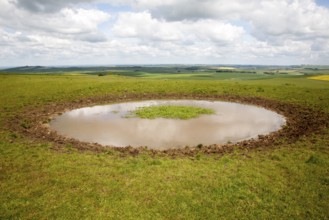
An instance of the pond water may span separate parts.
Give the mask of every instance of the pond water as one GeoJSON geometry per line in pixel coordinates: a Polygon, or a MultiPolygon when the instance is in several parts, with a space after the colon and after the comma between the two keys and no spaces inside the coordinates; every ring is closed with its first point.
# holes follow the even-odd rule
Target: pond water
{"type": "Polygon", "coordinates": [[[186,100],[155,100],[151,101],[132,102],[82,108],[66,112],[50,121],[50,128],[61,135],[83,141],[90,142],[119,147],[130,146],[136,147],[141,146],[146,146],[153,149],[161,149],[178,148],[188,146],[195,146],[199,144],[207,145],[214,144],[224,144],[228,142],[235,142],[258,137],[258,135],[265,135],[271,132],[279,130],[285,123],[284,117],[276,113],[257,106],[226,102],[216,101],[186,100]],[[158,118],[154,119],[126,118],[130,113],[140,107],[154,106],[155,105],[172,105],[195,106],[212,109],[216,112],[212,115],[201,115],[200,117],[187,120],[158,118]]]}

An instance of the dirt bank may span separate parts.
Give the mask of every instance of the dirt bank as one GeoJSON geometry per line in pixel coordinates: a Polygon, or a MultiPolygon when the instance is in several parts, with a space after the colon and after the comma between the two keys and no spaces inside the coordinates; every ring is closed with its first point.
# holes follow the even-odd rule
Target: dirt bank
{"type": "Polygon", "coordinates": [[[179,95],[137,94],[129,94],[122,96],[112,96],[92,97],[71,102],[55,103],[37,108],[28,108],[23,112],[7,120],[6,125],[7,128],[25,135],[36,141],[48,141],[53,143],[53,148],[57,150],[62,150],[69,145],[79,150],[87,150],[97,152],[101,152],[113,149],[125,155],[137,155],[143,152],[158,155],[180,156],[184,155],[191,156],[201,153],[210,154],[221,154],[232,151],[232,146],[237,146],[244,149],[265,148],[278,146],[282,143],[292,143],[296,141],[301,137],[320,132],[325,128],[329,127],[329,115],[322,112],[298,105],[260,98],[220,95],[179,95]],[[173,149],[161,151],[147,149],[147,147],[132,148],[130,146],[119,148],[112,146],[105,147],[95,143],[88,143],[79,141],[61,136],[55,132],[48,129],[47,124],[51,118],[66,111],[82,107],[104,104],[132,101],[147,100],[152,99],[189,99],[212,100],[226,101],[257,105],[278,112],[286,117],[287,123],[282,129],[265,136],[260,136],[256,141],[255,139],[243,141],[236,144],[219,145],[215,143],[208,146],[192,146],[181,149],[173,149]]]}

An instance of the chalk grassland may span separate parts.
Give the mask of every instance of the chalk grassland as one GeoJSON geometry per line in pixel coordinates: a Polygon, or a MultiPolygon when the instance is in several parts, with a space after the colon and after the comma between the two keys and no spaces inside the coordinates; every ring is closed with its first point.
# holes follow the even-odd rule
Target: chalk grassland
{"type": "Polygon", "coordinates": [[[0,219],[198,219],[329,219],[329,130],[303,137],[291,145],[283,139],[281,145],[272,149],[244,151],[238,150],[220,157],[202,154],[192,157],[180,157],[176,158],[145,155],[121,157],[119,153],[112,150],[102,153],[84,151],[79,153],[73,146],[68,145],[59,152],[52,149],[53,143],[28,138],[19,133],[4,129],[4,122],[27,108],[33,109],[48,104],[53,104],[109,94],[123,97],[127,94],[187,94],[191,95],[206,94],[230,94],[244,96],[262,97],[306,106],[329,113],[329,82],[308,79],[304,77],[290,78],[278,78],[255,80],[162,80],[115,76],[78,75],[74,76],[62,75],[0,75],[0,124],[0,219]]]}

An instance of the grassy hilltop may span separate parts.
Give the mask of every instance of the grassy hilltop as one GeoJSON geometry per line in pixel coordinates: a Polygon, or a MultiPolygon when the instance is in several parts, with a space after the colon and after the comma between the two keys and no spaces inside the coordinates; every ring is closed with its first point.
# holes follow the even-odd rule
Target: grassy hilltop
{"type": "Polygon", "coordinates": [[[232,95],[244,97],[258,97],[307,107],[329,115],[329,81],[309,78],[311,76],[329,74],[328,70],[315,67],[301,67],[288,69],[273,67],[244,68],[225,69],[205,67],[140,67],[136,66],[93,70],[85,69],[64,70],[60,73],[50,69],[39,71],[35,69],[22,71],[18,69],[3,70],[1,75],[0,104],[0,219],[187,219],[329,219],[329,128],[303,136],[293,142],[283,139],[273,148],[245,150],[237,148],[230,153],[219,155],[198,154],[194,156],[182,156],[154,155],[147,153],[135,155],[127,155],[111,149],[99,152],[85,150],[81,151],[70,144],[63,143],[60,147],[43,137],[34,138],[8,126],[16,118],[20,121],[16,126],[28,129],[30,121],[20,118],[23,113],[63,103],[77,102],[95,97],[119,97],[123,100],[127,97],[142,97],[148,94],[162,95],[206,97],[217,95],[232,95]]]}

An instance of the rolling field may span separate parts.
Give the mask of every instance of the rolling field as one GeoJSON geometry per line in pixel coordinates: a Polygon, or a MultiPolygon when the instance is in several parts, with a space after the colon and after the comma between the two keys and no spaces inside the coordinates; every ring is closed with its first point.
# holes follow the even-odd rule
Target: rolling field
{"type": "MultiPolygon", "coordinates": [[[[0,219],[329,219],[329,128],[303,136],[294,142],[282,139],[279,145],[272,148],[260,148],[249,150],[238,148],[231,152],[223,155],[198,154],[194,156],[179,156],[153,155],[146,153],[135,155],[124,155],[114,150],[99,152],[85,150],[81,151],[69,144],[57,148],[54,143],[41,138],[32,138],[7,126],[13,118],[29,109],[34,110],[50,105],[73,102],[94,97],[118,97],[135,96],[142,97],[146,94],[205,97],[215,95],[232,95],[246,97],[258,97],[303,106],[329,114],[329,81],[310,80],[305,76],[278,75],[274,76],[264,74],[199,72],[195,73],[179,73],[172,75],[157,73],[142,73],[142,76],[132,77],[125,74],[110,74],[102,76],[84,74],[80,75],[4,74],[0,76],[0,219]]],[[[20,126],[26,126],[26,122],[22,121],[20,126]]]]}

